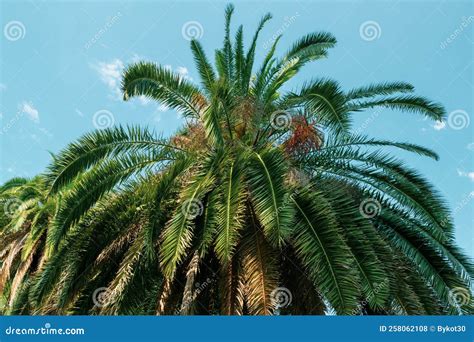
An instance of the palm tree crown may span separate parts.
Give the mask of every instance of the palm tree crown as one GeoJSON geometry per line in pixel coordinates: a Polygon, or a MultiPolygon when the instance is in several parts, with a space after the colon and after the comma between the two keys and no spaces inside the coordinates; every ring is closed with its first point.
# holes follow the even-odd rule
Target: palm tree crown
{"type": "MultiPolygon", "coordinates": [[[[263,16],[247,50],[244,46],[242,25],[231,39],[230,24],[234,6],[228,6],[225,13],[225,34],[222,48],[216,50],[213,66],[198,40],[191,40],[191,49],[200,78],[199,86],[164,67],[147,61],[134,64],[125,69],[122,86],[125,101],[136,96],[146,96],[180,112],[187,121],[183,128],[169,139],[141,127],[115,127],[88,133],[56,156],[44,177],[48,199],[58,202],[42,241],[46,260],[33,268],[19,291],[7,291],[11,313],[126,314],[321,314],[333,311],[338,314],[454,314],[471,312],[473,303],[452,301],[453,291],[465,291],[469,296],[474,265],[454,244],[454,228],[447,208],[435,189],[417,172],[382,150],[388,146],[436,159],[436,153],[419,145],[370,138],[351,133],[351,117],[371,108],[385,108],[418,114],[437,121],[446,115],[443,106],[414,94],[414,86],[403,82],[380,83],[344,91],[334,79],[315,78],[290,92],[285,85],[308,63],[325,58],[337,40],[327,32],[310,33],[294,43],[280,59],[274,55],[281,36],[274,41],[259,67],[254,67],[257,39],[270,14],[263,16]],[[106,292],[99,302],[96,295],[99,288],[106,292]]],[[[14,232],[31,229],[30,235],[40,236],[34,220],[14,232]]],[[[12,255],[2,259],[2,274],[9,274],[9,263],[12,255]]],[[[0,248],[17,248],[7,240],[0,248]]],[[[31,254],[32,241],[24,255],[31,254]]]]}

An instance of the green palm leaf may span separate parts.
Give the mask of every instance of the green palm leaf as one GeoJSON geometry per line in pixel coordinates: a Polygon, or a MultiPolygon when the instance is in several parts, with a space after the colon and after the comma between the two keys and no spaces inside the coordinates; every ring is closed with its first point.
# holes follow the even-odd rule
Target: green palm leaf
{"type": "Polygon", "coordinates": [[[349,248],[342,237],[340,228],[326,200],[316,192],[298,194],[292,198],[297,214],[297,220],[295,224],[294,244],[297,254],[305,266],[309,276],[333,308],[340,314],[349,314],[357,310],[359,291],[357,274],[353,271],[354,261],[349,248]]]}
{"type": "Polygon", "coordinates": [[[289,200],[289,194],[284,184],[286,173],[288,168],[285,162],[283,154],[277,148],[271,148],[252,155],[247,173],[247,180],[251,193],[251,200],[258,218],[263,227],[264,234],[273,246],[281,246],[289,235],[291,230],[294,212],[294,208],[289,200]]]}

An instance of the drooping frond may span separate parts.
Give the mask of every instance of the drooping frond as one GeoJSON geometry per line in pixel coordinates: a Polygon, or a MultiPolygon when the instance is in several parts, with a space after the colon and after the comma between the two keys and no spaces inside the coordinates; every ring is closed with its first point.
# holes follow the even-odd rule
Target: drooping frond
{"type": "Polygon", "coordinates": [[[177,267],[183,259],[184,254],[191,244],[196,217],[202,215],[203,211],[203,205],[202,201],[205,194],[211,190],[214,182],[215,173],[221,162],[221,155],[215,153],[207,159],[199,168],[179,196],[179,204],[175,210],[162,235],[160,249],[160,262],[164,275],[168,278],[173,278],[177,267]]]}
{"type": "Polygon", "coordinates": [[[304,106],[317,123],[329,128],[333,129],[337,132],[347,132],[350,127],[350,117],[347,110],[345,97],[337,82],[327,79],[320,79],[304,85],[298,93],[289,93],[283,100],[282,105],[286,108],[291,108],[300,106],[304,106]]]}
{"type": "Polygon", "coordinates": [[[243,227],[243,213],[245,206],[245,193],[243,179],[243,169],[245,165],[241,160],[233,160],[221,171],[225,173],[221,186],[218,190],[221,198],[217,206],[217,215],[216,224],[217,230],[215,244],[215,250],[218,257],[222,264],[227,264],[231,259],[234,253],[239,238],[240,232],[243,227]]]}
{"type": "Polygon", "coordinates": [[[414,91],[414,87],[410,84],[405,82],[384,82],[386,83],[374,84],[357,88],[350,90],[346,95],[347,100],[352,100],[370,97],[384,95],[390,95],[396,93],[410,93],[414,91]]]}
{"type": "Polygon", "coordinates": [[[349,136],[345,135],[341,137],[337,135],[333,137],[329,137],[320,151],[325,151],[332,150],[345,147],[347,148],[352,147],[378,147],[382,146],[393,147],[425,156],[438,160],[439,158],[438,154],[432,150],[422,146],[416,144],[408,143],[396,142],[384,140],[369,138],[366,136],[356,136],[358,135],[349,136]]]}
{"type": "Polygon", "coordinates": [[[354,261],[349,248],[343,239],[341,230],[327,201],[316,191],[297,193],[292,199],[296,209],[296,221],[294,225],[295,236],[293,237],[296,253],[305,267],[311,279],[324,297],[339,314],[349,314],[357,310],[359,293],[357,273],[354,272],[354,261]]]}
{"type": "Polygon", "coordinates": [[[311,58],[311,53],[317,52],[316,55],[317,57],[322,49],[323,50],[334,47],[337,42],[336,38],[331,34],[327,32],[315,32],[306,35],[295,42],[286,54],[285,58],[288,60],[295,57],[299,57],[303,56],[311,58]]]}
{"type": "Polygon", "coordinates": [[[46,180],[50,188],[50,193],[55,193],[70,183],[81,173],[100,162],[105,158],[112,158],[123,154],[154,150],[181,150],[177,147],[174,147],[167,141],[158,137],[147,129],[136,127],[123,127],[116,127],[99,130],[86,134],[76,142],[72,143],[60,153],[56,157],[54,161],[50,166],[46,176],[46,180]]]}
{"type": "Polygon", "coordinates": [[[195,118],[199,118],[203,109],[206,107],[206,100],[197,87],[193,85],[180,75],[175,73],[171,70],[153,63],[145,62],[141,62],[132,65],[125,69],[122,84],[122,91],[124,95],[124,99],[127,100],[135,96],[145,96],[155,100],[169,107],[177,110],[185,116],[195,118]]]}
{"type": "Polygon", "coordinates": [[[398,218],[392,216],[389,212],[385,211],[378,217],[378,221],[381,223],[378,227],[380,231],[393,247],[403,252],[419,271],[427,283],[431,286],[438,297],[445,303],[449,303],[450,289],[463,286],[463,282],[453,273],[449,265],[438,253],[432,246],[427,245],[418,237],[416,232],[409,231],[398,218]]]}
{"type": "Polygon", "coordinates": [[[114,159],[108,160],[98,164],[88,172],[82,175],[74,184],[63,197],[61,206],[57,214],[53,223],[52,232],[48,237],[49,239],[48,244],[56,248],[67,230],[74,224],[99,200],[107,193],[133,176],[139,173],[144,173],[160,166],[160,164],[169,161],[170,159],[166,152],[150,150],[149,152],[118,156],[114,159]]]}
{"type": "Polygon", "coordinates": [[[327,198],[334,214],[352,254],[361,283],[361,287],[365,302],[373,309],[381,309],[386,307],[390,291],[390,279],[387,268],[383,265],[372,246],[381,245],[383,242],[378,236],[373,225],[365,218],[361,214],[359,210],[359,206],[351,197],[349,191],[342,191],[341,188],[343,187],[341,183],[334,183],[324,184],[324,180],[320,180],[325,197],[327,198]]]}
{"type": "Polygon", "coordinates": [[[281,246],[289,235],[291,230],[294,211],[293,205],[289,199],[289,194],[284,184],[286,174],[288,167],[285,162],[282,152],[276,148],[263,150],[259,153],[254,153],[250,162],[247,172],[247,180],[250,190],[250,197],[258,218],[262,225],[264,233],[267,238],[273,246],[281,246]]]}
{"type": "Polygon", "coordinates": [[[426,98],[412,95],[407,95],[403,96],[389,97],[377,100],[357,101],[348,102],[347,107],[348,111],[359,111],[378,107],[404,111],[420,114],[428,118],[439,121],[443,120],[446,113],[444,107],[437,103],[430,101],[426,98]]]}
{"type": "Polygon", "coordinates": [[[422,219],[430,223],[427,227],[432,235],[444,242],[452,233],[452,224],[448,218],[448,210],[434,189],[415,171],[407,168],[399,161],[380,152],[366,153],[355,150],[342,148],[323,152],[316,157],[311,157],[310,165],[317,171],[319,165],[324,165],[323,173],[336,175],[361,186],[368,190],[373,190],[378,195],[389,198],[410,209],[422,219]]]}

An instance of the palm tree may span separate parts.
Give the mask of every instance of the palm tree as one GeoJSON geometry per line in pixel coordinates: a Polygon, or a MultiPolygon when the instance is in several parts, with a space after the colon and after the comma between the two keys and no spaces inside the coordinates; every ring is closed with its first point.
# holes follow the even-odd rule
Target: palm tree
{"type": "Polygon", "coordinates": [[[385,108],[415,113],[434,120],[442,120],[446,112],[441,105],[414,94],[414,86],[403,82],[380,83],[344,91],[334,79],[312,79],[297,90],[289,90],[287,84],[307,63],[326,57],[337,40],[327,32],[311,33],[297,40],[280,59],[274,55],[281,36],[276,39],[258,68],[254,67],[257,38],[271,15],[263,16],[247,50],[244,46],[242,25],[231,39],[230,26],[234,6],[228,5],[225,14],[225,34],[222,48],[216,50],[213,67],[199,41],[191,40],[191,49],[201,81],[199,86],[158,64],[142,62],[129,66],[124,73],[122,87],[125,100],[139,96],[149,97],[181,113],[187,122],[181,130],[168,139],[142,127],[114,127],[87,134],[57,155],[47,171],[48,196],[61,196],[61,204],[48,229],[47,245],[53,252],[16,304],[20,312],[75,314],[325,314],[453,314],[473,312],[472,300],[456,300],[460,291],[469,299],[473,265],[454,243],[454,227],[447,208],[437,191],[417,172],[382,150],[388,146],[436,159],[436,153],[419,145],[370,138],[351,133],[351,117],[371,108],[385,108]]]}

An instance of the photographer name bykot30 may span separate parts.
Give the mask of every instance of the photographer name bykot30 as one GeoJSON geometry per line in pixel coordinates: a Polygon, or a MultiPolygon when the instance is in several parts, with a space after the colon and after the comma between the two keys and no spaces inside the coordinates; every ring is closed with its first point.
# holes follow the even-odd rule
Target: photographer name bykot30
{"type": "Polygon", "coordinates": [[[466,332],[466,325],[429,325],[431,326],[425,325],[379,325],[379,332],[398,333],[411,333],[424,332],[450,333],[462,333],[466,332]]]}

